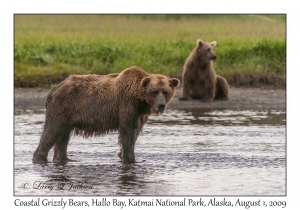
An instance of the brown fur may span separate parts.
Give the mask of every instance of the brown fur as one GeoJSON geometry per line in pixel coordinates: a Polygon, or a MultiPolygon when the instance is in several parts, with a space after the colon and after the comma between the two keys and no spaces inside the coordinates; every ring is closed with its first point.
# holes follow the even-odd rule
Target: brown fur
{"type": "Polygon", "coordinates": [[[188,100],[190,97],[194,99],[200,99],[204,102],[207,101],[211,101],[214,99],[228,100],[228,96],[229,86],[225,78],[220,76],[216,75],[215,71],[213,67],[213,60],[217,57],[213,51],[214,47],[216,46],[216,42],[209,43],[198,40],[196,46],[186,60],[184,67],[182,76],[183,88],[183,93],[179,100],[188,100]]]}
{"type": "Polygon", "coordinates": [[[72,75],[52,89],[50,91],[47,97],[46,108],[46,118],[44,128],[39,145],[34,153],[33,158],[33,163],[46,163],[49,150],[54,146],[54,153],[53,162],[65,162],[69,160],[67,157],[67,147],[71,132],[84,137],[97,136],[105,134],[111,131],[119,131],[119,142],[121,149],[119,156],[124,164],[135,162],[134,146],[138,136],[147,120],[149,115],[156,114],[154,115],[162,114],[167,104],[174,97],[175,89],[179,84],[179,80],[175,78],[171,79],[165,76],[157,74],[150,74],[137,67],[129,67],[119,74],[110,74],[105,76],[97,75],[72,75]]]}

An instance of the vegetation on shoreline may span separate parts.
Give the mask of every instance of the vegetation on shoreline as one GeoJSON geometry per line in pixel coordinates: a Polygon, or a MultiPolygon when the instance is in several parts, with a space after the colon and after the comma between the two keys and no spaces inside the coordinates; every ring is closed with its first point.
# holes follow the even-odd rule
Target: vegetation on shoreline
{"type": "Polygon", "coordinates": [[[216,40],[218,44],[214,51],[218,57],[214,64],[217,73],[225,77],[232,85],[270,85],[280,87],[285,87],[286,64],[285,15],[270,15],[266,16],[260,15],[15,15],[14,68],[14,81],[16,87],[37,87],[50,86],[59,82],[71,74],[86,74],[90,73],[103,74],[119,72],[132,65],[139,66],[151,73],[159,73],[180,78],[184,61],[194,47],[198,38],[208,41],[216,40]]]}

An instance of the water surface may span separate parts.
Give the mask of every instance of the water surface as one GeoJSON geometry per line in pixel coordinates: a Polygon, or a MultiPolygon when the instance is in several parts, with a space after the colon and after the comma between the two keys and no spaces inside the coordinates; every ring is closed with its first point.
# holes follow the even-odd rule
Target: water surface
{"type": "MultiPolygon", "coordinates": [[[[126,195],[192,195],[197,196],[208,195],[212,196],[223,195],[286,195],[286,110],[268,110],[264,111],[252,110],[203,110],[187,109],[185,110],[169,110],[162,116],[153,116],[149,119],[137,141],[135,149],[137,163],[125,166],[120,161],[117,155],[119,150],[117,133],[113,133],[103,136],[84,139],[81,137],[72,135],[68,149],[68,157],[77,161],[63,165],[50,163],[46,165],[32,164],[32,155],[38,144],[42,130],[45,116],[45,110],[15,110],[14,167],[14,195],[93,195],[113,196],[126,195]]],[[[47,160],[52,160],[53,154],[51,149],[47,160]]]]}

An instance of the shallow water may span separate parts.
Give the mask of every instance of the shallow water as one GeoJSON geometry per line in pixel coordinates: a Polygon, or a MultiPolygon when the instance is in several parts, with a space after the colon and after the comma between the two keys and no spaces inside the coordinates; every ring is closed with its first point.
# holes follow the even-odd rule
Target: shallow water
{"type": "MultiPolygon", "coordinates": [[[[72,135],[68,149],[68,157],[77,161],[61,165],[50,163],[46,165],[32,164],[32,155],[38,144],[42,129],[45,116],[45,110],[15,110],[14,169],[14,195],[21,195],[110,195],[114,196],[125,195],[192,195],[196,196],[205,195],[215,196],[220,195],[286,195],[286,110],[269,110],[265,111],[249,110],[167,110],[163,116],[151,116],[136,143],[136,164],[126,166],[121,163],[117,155],[119,148],[117,143],[118,133],[111,133],[104,136],[85,139],[72,135]]],[[[53,152],[51,149],[47,160],[52,160],[53,152]]]]}

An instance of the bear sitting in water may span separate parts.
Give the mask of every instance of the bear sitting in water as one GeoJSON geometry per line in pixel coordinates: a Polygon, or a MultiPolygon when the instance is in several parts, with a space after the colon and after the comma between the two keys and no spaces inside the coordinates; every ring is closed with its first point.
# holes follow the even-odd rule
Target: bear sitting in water
{"type": "Polygon", "coordinates": [[[124,70],[121,74],[97,75],[73,75],[61,82],[48,93],[46,104],[46,116],[44,128],[39,145],[33,155],[33,163],[47,163],[47,158],[49,150],[54,146],[54,153],[53,162],[60,163],[68,161],[67,154],[67,148],[72,130],[79,135],[86,137],[105,134],[111,131],[119,131],[119,143],[121,147],[119,156],[124,164],[135,162],[134,146],[138,136],[147,120],[149,115],[158,115],[163,113],[166,106],[174,96],[175,90],[179,84],[179,80],[175,78],[171,79],[163,75],[157,74],[150,74],[138,67],[133,66],[124,70]]]}

